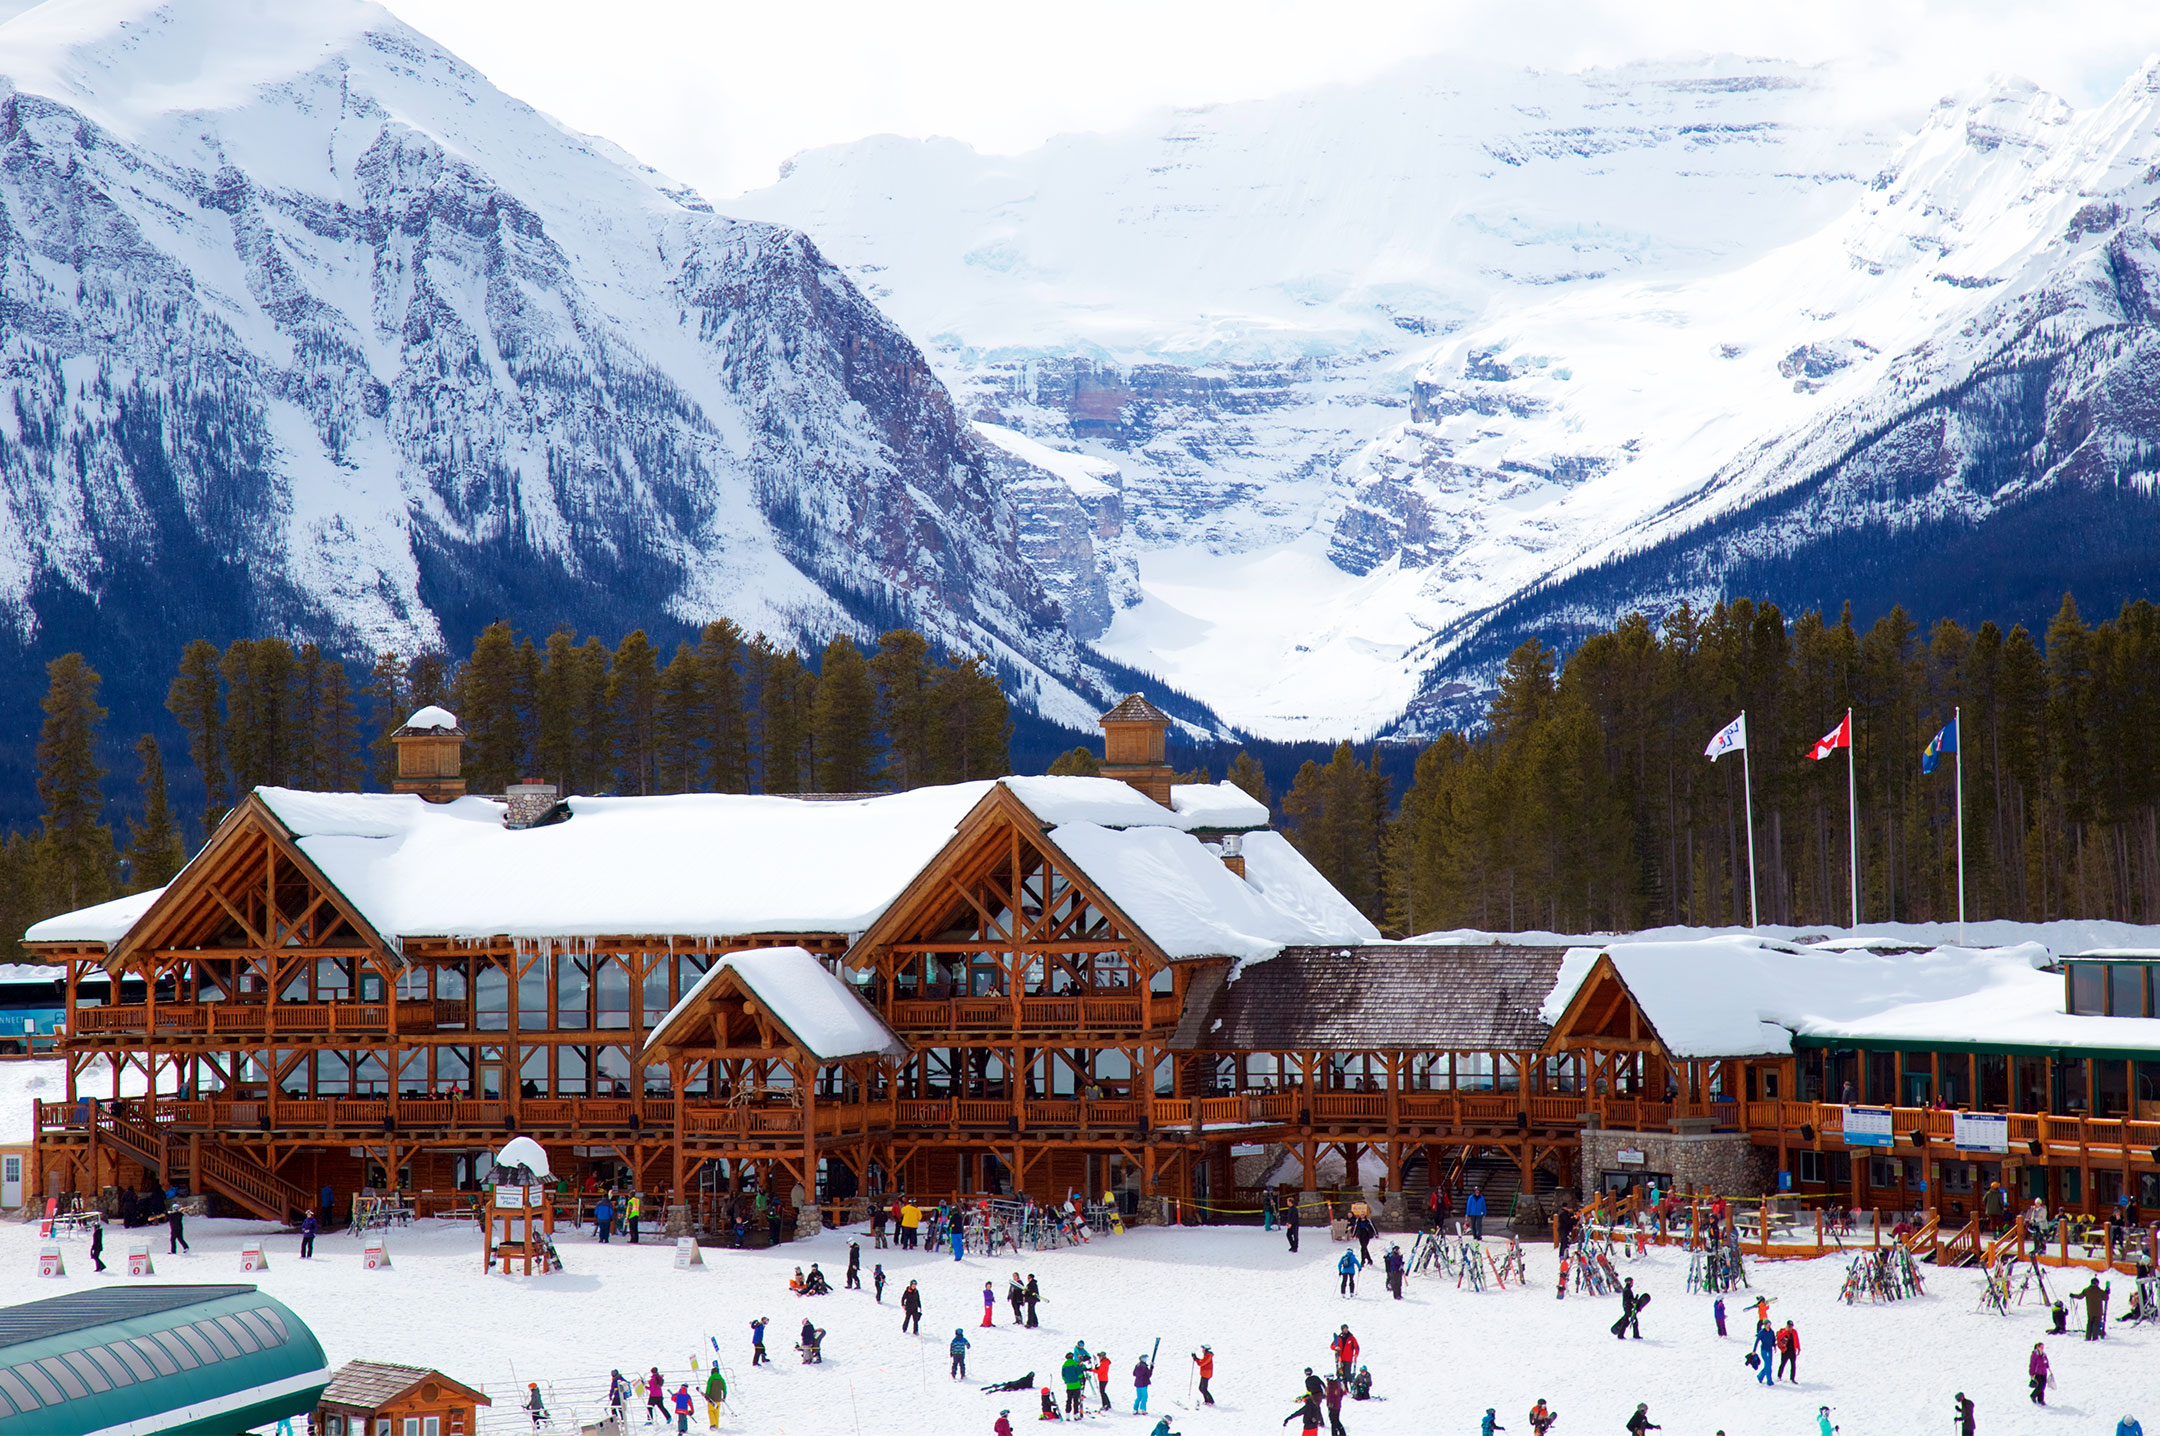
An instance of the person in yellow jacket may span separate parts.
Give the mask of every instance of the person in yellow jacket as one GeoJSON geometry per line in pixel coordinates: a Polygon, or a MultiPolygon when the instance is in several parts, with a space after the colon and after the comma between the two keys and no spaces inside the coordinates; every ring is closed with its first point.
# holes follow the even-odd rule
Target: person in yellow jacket
{"type": "Polygon", "coordinates": [[[902,1231],[902,1245],[904,1249],[916,1249],[919,1229],[923,1214],[920,1208],[910,1200],[901,1207],[900,1223],[902,1231]]]}
{"type": "Polygon", "coordinates": [[[626,1208],[626,1218],[630,1244],[637,1244],[639,1240],[639,1226],[642,1216],[642,1199],[640,1194],[633,1192],[628,1198],[626,1208]]]}

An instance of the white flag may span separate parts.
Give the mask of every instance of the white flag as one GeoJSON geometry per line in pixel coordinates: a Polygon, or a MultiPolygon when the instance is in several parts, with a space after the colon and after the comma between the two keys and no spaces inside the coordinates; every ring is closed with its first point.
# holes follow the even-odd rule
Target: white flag
{"type": "Polygon", "coordinates": [[[1745,717],[1744,711],[1714,736],[1705,750],[1705,756],[1714,761],[1729,752],[1747,748],[1745,717]]]}

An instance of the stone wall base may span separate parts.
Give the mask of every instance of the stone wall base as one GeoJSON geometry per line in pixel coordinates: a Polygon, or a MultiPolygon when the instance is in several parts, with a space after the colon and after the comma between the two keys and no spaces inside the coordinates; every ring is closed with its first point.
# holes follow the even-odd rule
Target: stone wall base
{"type": "Polygon", "coordinates": [[[1707,1133],[1637,1132],[1601,1128],[1582,1132],[1581,1158],[1582,1185],[1586,1194],[1601,1189],[1608,1172],[1631,1176],[1657,1174],[1669,1178],[1673,1191],[1734,1197],[1763,1195],[1775,1190],[1775,1151],[1756,1147],[1746,1133],[1707,1133]],[[1621,1162],[1620,1152],[1641,1153],[1641,1161],[1621,1162]]]}

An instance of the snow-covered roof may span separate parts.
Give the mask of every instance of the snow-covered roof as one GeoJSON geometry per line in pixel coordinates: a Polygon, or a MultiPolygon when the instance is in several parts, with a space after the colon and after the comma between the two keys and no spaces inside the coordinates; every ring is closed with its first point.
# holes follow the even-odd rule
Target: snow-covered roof
{"type": "Polygon", "coordinates": [[[1221,956],[1261,961],[1294,944],[1357,943],[1377,939],[1377,929],[1339,894],[1282,836],[1268,831],[1245,835],[1246,878],[1233,875],[1218,855],[1192,834],[1163,827],[1110,828],[1087,822],[1072,822],[1055,827],[1048,837],[1094,885],[1171,958],[1221,956]]]}
{"type": "Polygon", "coordinates": [[[1824,945],[1803,947],[1758,937],[1724,936],[1686,941],[1617,943],[1569,949],[1540,1016],[1556,1023],[1600,956],[1607,956],[1666,1049],[1677,1058],[1705,1058],[1787,1054],[1798,1038],[1845,1043],[2160,1051],[2160,1019],[2072,1016],[2065,1011],[2063,979],[2046,970],[2054,956],[2038,942],[1995,948],[1938,946],[1923,952],[1884,953],[1824,945]]]}
{"type": "Polygon", "coordinates": [[[455,731],[460,727],[457,717],[447,709],[437,705],[426,705],[411,714],[403,725],[403,730],[416,732],[432,730],[455,731]]]}
{"type": "Polygon", "coordinates": [[[537,1176],[552,1176],[550,1165],[545,1149],[530,1137],[518,1136],[513,1138],[495,1155],[494,1162],[497,1167],[506,1168],[524,1167],[537,1176]]]}
{"type": "Polygon", "coordinates": [[[894,1032],[813,954],[798,945],[724,953],[651,1030],[647,1047],[676,1039],[671,1030],[682,1016],[695,1010],[711,987],[726,974],[733,974],[767,1011],[782,1024],[808,1054],[824,1062],[877,1054],[899,1055],[906,1049],[894,1032]]]}
{"type": "Polygon", "coordinates": [[[118,941],[164,892],[163,887],[144,891],[45,919],[32,925],[23,935],[26,942],[68,942],[113,944],[118,941]]]}
{"type": "Polygon", "coordinates": [[[1266,827],[1271,820],[1267,806],[1228,781],[1211,784],[1173,785],[1171,789],[1171,806],[1184,826],[1194,828],[1240,830],[1266,827]]]}

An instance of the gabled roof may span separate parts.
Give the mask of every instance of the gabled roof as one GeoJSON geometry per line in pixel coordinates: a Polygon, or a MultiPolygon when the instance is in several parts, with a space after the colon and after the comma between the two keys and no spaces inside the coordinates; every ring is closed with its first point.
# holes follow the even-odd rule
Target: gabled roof
{"type": "Polygon", "coordinates": [[[817,1060],[827,1062],[872,1055],[904,1055],[907,1046],[857,994],[812,954],[798,945],[724,953],[654,1027],[646,1042],[646,1052],[675,1047],[698,1048],[700,1026],[715,1002],[730,994],[745,998],[779,1027],[793,1045],[817,1060]]]}
{"type": "Polygon", "coordinates": [[[373,1412],[416,1387],[431,1381],[451,1389],[463,1399],[482,1406],[492,1406],[489,1397],[433,1369],[374,1361],[354,1360],[346,1363],[336,1371],[318,1400],[320,1405],[334,1405],[373,1412]]]}
{"type": "Polygon", "coordinates": [[[1378,943],[1364,946],[1289,947],[1266,963],[1246,966],[1233,980],[1194,981],[1180,1026],[1168,1045],[1175,1051],[1289,1051],[1315,1049],[1440,1050],[1537,1050],[1549,1031],[1538,1010],[1560,967],[1562,948],[1526,946],[1430,946],[1378,943]]]}
{"type": "Polygon", "coordinates": [[[1167,724],[1173,720],[1137,692],[1129,695],[1098,719],[1098,723],[1129,722],[1155,722],[1167,724]]]}

